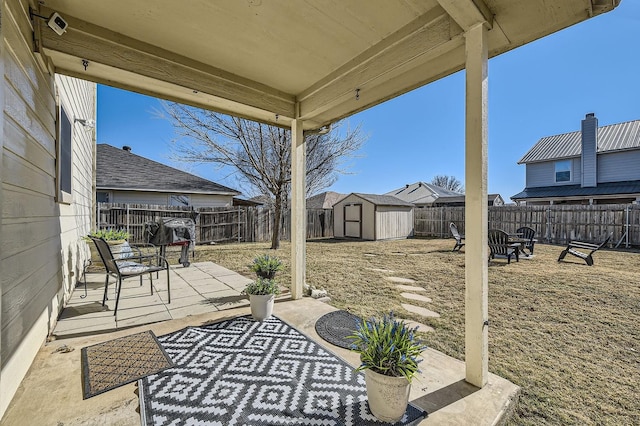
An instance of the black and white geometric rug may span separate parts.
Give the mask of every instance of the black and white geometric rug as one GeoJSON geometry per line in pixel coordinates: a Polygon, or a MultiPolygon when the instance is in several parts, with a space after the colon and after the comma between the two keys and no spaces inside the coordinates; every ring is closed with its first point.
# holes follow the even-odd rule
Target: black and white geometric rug
{"type": "MultiPolygon", "coordinates": [[[[246,316],[200,327],[191,327],[157,338],[174,362],[173,367],[139,380],[139,390],[142,424],[147,425],[377,425],[385,424],[374,417],[368,408],[364,375],[287,324],[274,316],[260,323],[246,316]]],[[[416,424],[425,417],[427,413],[411,405],[398,425],[416,424]]]]}

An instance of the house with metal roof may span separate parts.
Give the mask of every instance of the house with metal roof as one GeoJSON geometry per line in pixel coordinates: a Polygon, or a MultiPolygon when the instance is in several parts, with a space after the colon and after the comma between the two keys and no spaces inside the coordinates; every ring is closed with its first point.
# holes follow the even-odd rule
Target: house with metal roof
{"type": "Polygon", "coordinates": [[[130,147],[125,146],[121,149],[107,144],[97,144],[96,163],[96,198],[98,202],[204,207],[227,207],[233,205],[233,197],[241,194],[240,192],[219,184],[132,153],[130,147]]]}
{"type": "Polygon", "coordinates": [[[367,240],[379,240],[407,238],[413,236],[414,231],[413,220],[413,204],[402,200],[394,196],[373,194],[351,193],[333,205],[334,222],[334,237],[339,238],[351,238],[367,240]]]}
{"type": "Polygon", "coordinates": [[[524,156],[518,163],[526,165],[526,185],[523,191],[510,198],[520,205],[586,204],[640,203],[640,120],[625,122],[606,126],[598,127],[598,121],[594,114],[590,113],[583,119],[580,131],[545,137],[539,140],[524,156]]]}
{"type": "MultiPolygon", "coordinates": [[[[408,184],[403,187],[388,192],[384,195],[390,195],[413,204],[418,208],[438,206],[465,206],[465,197],[463,193],[454,191],[435,185],[423,182],[417,182],[412,184],[408,184]]],[[[505,205],[502,197],[498,194],[488,194],[488,206],[494,206],[505,205]]]]}
{"type": "MultiPolygon", "coordinates": [[[[465,206],[466,201],[464,193],[462,195],[441,197],[435,200],[432,206],[435,207],[449,206],[450,207],[458,207],[465,206]]],[[[488,194],[487,198],[488,200],[488,206],[502,206],[505,204],[503,199],[500,194],[488,194]]]]}

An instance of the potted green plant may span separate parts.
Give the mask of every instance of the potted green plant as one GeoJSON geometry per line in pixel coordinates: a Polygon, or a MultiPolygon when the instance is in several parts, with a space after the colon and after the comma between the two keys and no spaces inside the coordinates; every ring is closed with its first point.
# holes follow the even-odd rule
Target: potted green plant
{"type": "Polygon", "coordinates": [[[276,272],[282,270],[282,263],[280,259],[274,256],[270,256],[269,254],[264,254],[255,258],[251,267],[258,277],[262,278],[273,279],[275,276],[276,272]]]}
{"type": "Polygon", "coordinates": [[[242,292],[244,294],[249,295],[251,311],[252,316],[255,320],[262,321],[272,315],[275,298],[280,292],[279,284],[275,280],[266,278],[258,278],[257,280],[248,284],[242,292]]]}
{"type": "Polygon", "coordinates": [[[420,361],[419,356],[428,347],[415,336],[417,328],[411,328],[402,320],[396,320],[392,312],[380,318],[372,318],[359,324],[355,334],[349,337],[353,342],[352,349],[360,354],[361,364],[356,371],[365,371],[365,380],[370,410],[379,419],[386,422],[394,423],[400,420],[405,412],[408,404],[411,382],[414,376],[419,372],[418,365],[420,361]]]}

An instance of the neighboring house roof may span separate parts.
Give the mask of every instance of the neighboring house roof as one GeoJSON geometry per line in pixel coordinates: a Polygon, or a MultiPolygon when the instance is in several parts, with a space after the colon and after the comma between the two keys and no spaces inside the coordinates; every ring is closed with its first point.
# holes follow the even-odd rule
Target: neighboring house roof
{"type": "Polygon", "coordinates": [[[107,144],[97,144],[97,158],[96,181],[97,189],[149,191],[162,192],[195,193],[203,193],[221,195],[240,195],[240,192],[219,184],[182,171],[135,154],[127,150],[118,148],[107,144]]]}
{"type": "Polygon", "coordinates": [[[233,206],[251,206],[251,207],[263,205],[263,203],[261,202],[243,198],[233,197],[233,206]]]}
{"type": "Polygon", "coordinates": [[[388,192],[384,195],[391,195],[410,203],[417,204],[430,204],[440,197],[455,196],[461,196],[459,192],[452,191],[441,187],[423,182],[417,182],[412,184],[408,184],[403,187],[388,192]]]}
{"type": "Polygon", "coordinates": [[[331,191],[327,191],[308,198],[307,197],[306,204],[307,209],[330,209],[336,203],[347,195],[331,191]]]}
{"type": "MultiPolygon", "coordinates": [[[[354,195],[372,203],[375,205],[384,206],[399,206],[414,207],[413,203],[409,203],[398,198],[394,196],[388,195],[367,194],[357,193],[353,193],[348,195],[354,195]]],[[[340,201],[344,200],[347,196],[340,201]]]]}
{"type": "MultiPolygon", "coordinates": [[[[456,196],[451,196],[438,198],[435,202],[435,204],[446,204],[461,203],[465,203],[465,195],[458,195],[456,196]]],[[[498,194],[488,194],[488,201],[495,204],[496,199],[502,200],[502,197],[498,194]]]]}
{"type": "Polygon", "coordinates": [[[599,183],[596,187],[581,187],[581,185],[570,185],[552,186],[527,188],[521,192],[511,197],[512,200],[534,198],[567,197],[574,197],[608,195],[636,194],[640,193],[640,181],[626,181],[622,182],[599,183]]]}
{"type": "MultiPolygon", "coordinates": [[[[581,131],[566,133],[542,138],[526,153],[518,163],[521,164],[546,161],[566,158],[577,157],[581,156],[581,131]]],[[[637,120],[605,126],[599,127],[597,131],[597,153],[635,149],[640,149],[640,120],[637,120]]]]}

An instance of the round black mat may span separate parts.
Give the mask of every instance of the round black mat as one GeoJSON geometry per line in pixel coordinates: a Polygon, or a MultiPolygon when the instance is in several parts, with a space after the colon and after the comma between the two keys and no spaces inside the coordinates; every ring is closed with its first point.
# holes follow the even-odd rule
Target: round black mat
{"type": "Polygon", "coordinates": [[[348,312],[343,310],[327,313],[316,321],[315,327],[316,331],[321,338],[339,347],[350,349],[353,342],[345,337],[352,335],[356,332],[358,324],[362,322],[361,318],[348,312]]]}

